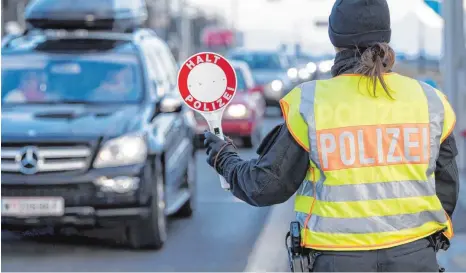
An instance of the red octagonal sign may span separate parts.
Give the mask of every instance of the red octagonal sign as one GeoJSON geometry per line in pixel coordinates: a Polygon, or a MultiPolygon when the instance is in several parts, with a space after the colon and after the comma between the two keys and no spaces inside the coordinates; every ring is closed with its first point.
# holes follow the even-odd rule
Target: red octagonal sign
{"type": "Polygon", "coordinates": [[[231,64],[222,56],[218,54],[210,52],[203,52],[194,55],[187,59],[180,69],[178,76],[178,83],[179,91],[183,99],[188,106],[197,111],[204,112],[214,112],[224,108],[232,99],[236,91],[237,84],[235,71],[231,64]]]}

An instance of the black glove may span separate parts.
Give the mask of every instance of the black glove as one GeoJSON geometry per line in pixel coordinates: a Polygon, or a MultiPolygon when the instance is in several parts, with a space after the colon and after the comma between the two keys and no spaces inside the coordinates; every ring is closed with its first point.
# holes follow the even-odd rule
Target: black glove
{"type": "Polygon", "coordinates": [[[222,175],[222,169],[223,167],[221,163],[225,155],[236,154],[236,148],[233,143],[230,139],[226,137],[227,141],[221,139],[214,134],[206,130],[204,133],[205,138],[204,143],[205,147],[207,148],[206,153],[208,155],[207,159],[207,163],[211,166],[218,172],[222,175]]]}

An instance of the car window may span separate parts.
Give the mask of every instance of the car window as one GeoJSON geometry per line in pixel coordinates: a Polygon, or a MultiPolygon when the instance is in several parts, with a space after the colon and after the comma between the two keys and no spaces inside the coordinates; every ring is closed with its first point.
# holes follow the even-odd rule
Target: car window
{"type": "Polygon", "coordinates": [[[150,84],[149,91],[151,95],[157,97],[157,91],[155,87],[154,83],[159,81],[158,77],[160,77],[158,73],[157,68],[153,62],[149,57],[150,53],[150,47],[148,47],[148,45],[143,43],[142,45],[142,49],[144,54],[142,58],[146,65],[147,69],[147,73],[149,80],[150,84]]]}
{"type": "Polygon", "coordinates": [[[1,97],[3,103],[54,103],[67,102],[98,103],[132,103],[141,101],[143,97],[143,83],[140,63],[138,57],[132,54],[117,54],[113,53],[107,54],[100,52],[99,54],[73,55],[38,54],[27,54],[19,56],[2,56],[2,88],[1,97]]]}
{"type": "Polygon", "coordinates": [[[155,44],[151,41],[145,43],[145,56],[147,59],[147,61],[152,68],[153,75],[150,76],[151,80],[156,82],[157,87],[157,96],[162,97],[169,89],[169,84],[168,75],[162,61],[157,53],[157,48],[155,44]]]}
{"type": "Polygon", "coordinates": [[[118,11],[122,10],[125,11],[136,11],[141,9],[145,6],[143,0],[105,0],[91,1],[62,0],[58,1],[54,0],[38,0],[33,2],[32,8],[36,11],[50,12],[51,11],[61,11],[65,8],[73,7],[74,11],[96,11],[105,14],[105,12],[117,10],[118,11]]]}
{"type": "Polygon", "coordinates": [[[61,11],[65,8],[67,8],[72,5],[74,9],[81,11],[85,10],[86,11],[107,11],[112,9],[114,4],[114,0],[85,1],[67,0],[62,0],[58,1],[54,0],[41,0],[37,1],[34,1],[31,7],[35,11],[41,11],[45,12],[56,11],[61,11]]]}
{"type": "Polygon", "coordinates": [[[278,54],[272,53],[266,53],[246,52],[243,53],[234,53],[230,55],[230,59],[247,62],[246,63],[249,65],[250,69],[278,70],[285,69],[287,65],[286,59],[278,54]]]}
{"type": "Polygon", "coordinates": [[[169,49],[163,42],[159,41],[156,42],[157,46],[157,52],[160,60],[163,62],[164,70],[166,73],[167,79],[171,85],[171,91],[175,90],[176,83],[177,79],[177,67],[176,62],[173,57],[169,49]]]}
{"type": "Polygon", "coordinates": [[[237,92],[243,92],[247,91],[247,86],[244,75],[243,71],[239,68],[236,67],[235,70],[236,75],[237,79],[237,92]]]}

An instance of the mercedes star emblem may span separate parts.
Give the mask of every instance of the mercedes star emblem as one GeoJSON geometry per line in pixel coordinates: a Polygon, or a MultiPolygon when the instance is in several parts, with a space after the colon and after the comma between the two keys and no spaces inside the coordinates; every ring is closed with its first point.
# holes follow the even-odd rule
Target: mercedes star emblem
{"type": "Polygon", "coordinates": [[[28,147],[24,147],[20,152],[19,155],[16,159],[16,160],[19,165],[19,169],[21,173],[30,175],[33,174],[37,173],[39,163],[41,160],[39,156],[38,148],[33,146],[26,146],[28,147]]]}

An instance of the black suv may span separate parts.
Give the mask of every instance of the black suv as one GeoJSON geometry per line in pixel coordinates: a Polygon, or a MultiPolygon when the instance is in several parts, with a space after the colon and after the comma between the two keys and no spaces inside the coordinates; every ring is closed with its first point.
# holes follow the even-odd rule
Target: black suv
{"type": "Polygon", "coordinates": [[[1,161],[2,229],[20,231],[39,226],[52,226],[58,230],[63,227],[72,226],[78,229],[123,226],[122,235],[133,248],[160,248],[166,238],[166,216],[173,214],[188,216],[192,214],[196,174],[194,140],[194,113],[185,106],[176,88],[177,65],[166,44],[151,30],[140,28],[126,33],[97,30],[59,30],[31,29],[24,34],[4,41],[2,48],[2,137],[1,161]]]}

